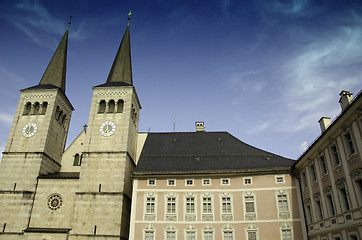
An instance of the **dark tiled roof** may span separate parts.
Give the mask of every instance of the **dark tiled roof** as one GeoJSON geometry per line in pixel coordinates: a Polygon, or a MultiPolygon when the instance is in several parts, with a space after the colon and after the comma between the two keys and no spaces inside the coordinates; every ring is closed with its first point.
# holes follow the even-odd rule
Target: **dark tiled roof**
{"type": "Polygon", "coordinates": [[[106,87],[121,86],[133,86],[129,84],[124,82],[106,82],[106,83],[100,85],[94,86],[96,87],[106,87]]]}
{"type": "Polygon", "coordinates": [[[153,174],[192,173],[206,173],[210,172],[219,173],[224,173],[277,170],[287,170],[295,161],[291,159],[285,158],[262,150],[249,145],[239,140],[227,132],[185,132],[183,133],[149,133],[140,156],[134,175],[153,174]]]}
{"type": "Polygon", "coordinates": [[[58,172],[56,173],[52,173],[44,175],[41,175],[37,178],[42,179],[79,179],[80,172],[58,172]]]}

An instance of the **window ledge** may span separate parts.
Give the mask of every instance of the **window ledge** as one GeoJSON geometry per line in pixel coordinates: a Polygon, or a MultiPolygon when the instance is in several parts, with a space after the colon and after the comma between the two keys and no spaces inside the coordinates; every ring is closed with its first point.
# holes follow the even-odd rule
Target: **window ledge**
{"type": "Polygon", "coordinates": [[[339,163],[339,164],[333,167],[333,171],[338,172],[341,170],[341,163],[339,163]]]}
{"type": "Polygon", "coordinates": [[[355,152],[356,153],[350,154],[347,158],[347,160],[351,163],[359,159],[358,156],[359,155],[355,152]]]}

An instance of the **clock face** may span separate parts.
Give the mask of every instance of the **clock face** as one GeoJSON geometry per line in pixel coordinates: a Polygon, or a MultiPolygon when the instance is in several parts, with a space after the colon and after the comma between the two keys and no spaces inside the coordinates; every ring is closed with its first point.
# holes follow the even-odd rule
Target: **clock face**
{"type": "Polygon", "coordinates": [[[107,121],[103,122],[100,126],[100,129],[99,130],[101,135],[107,137],[113,135],[116,129],[116,124],[111,121],[107,121]]]}
{"type": "Polygon", "coordinates": [[[23,136],[28,138],[31,137],[35,135],[37,131],[37,125],[34,123],[28,123],[23,127],[22,132],[22,134],[23,136]]]}

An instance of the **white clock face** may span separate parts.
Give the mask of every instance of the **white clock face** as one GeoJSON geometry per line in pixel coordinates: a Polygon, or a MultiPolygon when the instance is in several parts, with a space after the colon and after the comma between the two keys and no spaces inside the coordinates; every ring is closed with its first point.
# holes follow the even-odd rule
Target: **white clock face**
{"type": "Polygon", "coordinates": [[[107,137],[113,135],[116,129],[116,124],[111,121],[107,121],[103,122],[100,126],[100,129],[99,130],[101,135],[107,137]]]}
{"type": "Polygon", "coordinates": [[[37,131],[37,125],[34,123],[28,123],[23,127],[22,132],[22,134],[23,136],[28,138],[31,137],[35,135],[37,131]]]}

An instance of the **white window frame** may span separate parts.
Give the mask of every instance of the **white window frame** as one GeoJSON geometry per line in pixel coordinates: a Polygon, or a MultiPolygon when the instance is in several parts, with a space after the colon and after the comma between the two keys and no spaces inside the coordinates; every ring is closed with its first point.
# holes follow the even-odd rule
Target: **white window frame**
{"type": "Polygon", "coordinates": [[[147,179],[147,186],[156,186],[156,179],[147,179]],[[152,180],[154,184],[151,184],[151,182],[152,180]]]}
{"type": "Polygon", "coordinates": [[[171,240],[167,238],[168,233],[174,233],[175,234],[175,238],[174,236],[173,240],[177,240],[177,234],[176,230],[168,230],[168,228],[165,232],[165,240],[171,240]]]}
{"type": "Polygon", "coordinates": [[[231,215],[233,214],[232,202],[232,198],[229,194],[229,196],[220,196],[221,200],[220,198],[221,206],[221,212],[222,214],[231,215]],[[229,199],[229,201],[224,201],[224,199],[229,199]],[[225,205],[225,209],[224,208],[224,204],[225,205]],[[223,210],[226,210],[227,210],[226,212],[223,210]]]}
{"type": "Polygon", "coordinates": [[[202,179],[202,186],[211,186],[211,179],[207,178],[206,179],[202,179]],[[206,181],[210,182],[207,184],[204,182],[206,181]]]}
{"type": "Polygon", "coordinates": [[[186,195],[185,198],[185,214],[190,215],[195,215],[196,213],[196,197],[194,196],[190,196],[186,195]],[[193,212],[188,212],[188,206],[192,206],[193,204],[193,212]],[[189,201],[186,199],[193,199],[193,201],[189,201]]]}
{"type": "Polygon", "coordinates": [[[275,182],[276,184],[280,184],[285,183],[285,176],[283,175],[281,176],[275,176],[275,182]],[[280,179],[281,179],[281,181],[277,181],[280,179]]]}
{"type": "Polygon", "coordinates": [[[214,231],[211,229],[204,229],[203,232],[203,238],[201,239],[206,240],[210,240],[209,236],[208,238],[206,238],[205,233],[208,232],[206,233],[211,233],[211,240],[214,240],[214,231]]]}
{"type": "Polygon", "coordinates": [[[281,231],[281,240],[293,240],[293,230],[289,228],[282,228],[281,231]],[[283,238],[283,232],[285,231],[289,231],[290,233],[290,235],[291,239],[287,239],[283,238]]]}
{"type": "MultiPolygon", "coordinates": [[[[287,193],[277,193],[277,202],[278,212],[281,213],[289,213],[290,211],[289,201],[289,197],[287,193]],[[281,209],[280,208],[280,201],[284,203],[285,202],[286,202],[287,211],[286,209],[286,211],[281,209]],[[283,196],[287,197],[285,199],[281,199],[278,197],[283,196]]],[[[286,204],[283,204],[283,205],[284,206],[286,204]]]]}
{"type": "Polygon", "coordinates": [[[221,178],[221,185],[223,186],[227,186],[231,185],[230,178],[221,178]],[[225,184],[224,182],[225,180],[225,184]]]}
{"type": "Polygon", "coordinates": [[[246,237],[247,240],[251,240],[249,238],[249,233],[255,233],[256,239],[257,240],[259,239],[258,235],[258,231],[255,229],[256,230],[253,229],[251,230],[247,230],[246,233],[247,236],[246,237]]]}
{"type": "Polygon", "coordinates": [[[234,240],[234,231],[231,229],[226,229],[222,231],[222,239],[225,240],[229,240],[230,238],[224,238],[226,237],[225,234],[227,233],[231,233],[231,239],[232,240],[234,240]]]}
{"type": "Polygon", "coordinates": [[[157,211],[156,208],[156,203],[157,199],[156,196],[147,196],[146,194],[145,199],[145,209],[144,214],[146,214],[151,215],[151,214],[155,215],[157,211]],[[148,204],[149,202],[151,207],[153,204],[153,210],[152,212],[148,212],[148,204]],[[149,198],[151,199],[152,197],[154,200],[153,202],[151,201],[146,200],[149,198]]]}
{"type": "Polygon", "coordinates": [[[196,240],[197,238],[197,231],[195,230],[185,230],[185,240],[196,240]],[[193,233],[194,234],[194,238],[189,238],[188,233],[193,233]]]}
{"type": "Polygon", "coordinates": [[[185,179],[185,186],[194,186],[194,179],[185,179]],[[191,183],[192,184],[189,184],[189,180],[191,183]]]}
{"type": "Polygon", "coordinates": [[[253,184],[252,177],[243,177],[243,185],[252,185],[253,184]]]}
{"type": "Polygon", "coordinates": [[[346,154],[347,158],[348,158],[353,155],[356,154],[356,144],[355,146],[354,141],[350,130],[347,130],[343,135],[342,139],[346,150],[346,154]],[[347,138],[347,136],[348,134],[350,139],[347,138]],[[353,153],[352,151],[353,148],[353,153]]]}
{"type": "Polygon", "coordinates": [[[167,186],[176,186],[176,179],[167,179],[167,186]],[[173,182],[173,184],[170,183],[173,182]]]}
{"type": "Polygon", "coordinates": [[[244,211],[247,215],[248,214],[256,213],[256,201],[254,193],[253,195],[244,195],[244,211]],[[247,204],[245,204],[250,202],[253,202],[253,206],[254,210],[253,212],[248,212],[247,209],[247,204]],[[253,201],[248,201],[245,199],[250,197],[254,198],[253,199],[253,201]]]}

